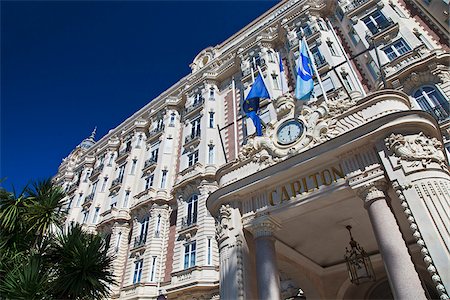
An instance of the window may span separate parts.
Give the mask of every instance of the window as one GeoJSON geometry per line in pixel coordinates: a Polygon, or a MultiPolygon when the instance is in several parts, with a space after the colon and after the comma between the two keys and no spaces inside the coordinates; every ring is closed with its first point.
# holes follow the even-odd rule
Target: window
{"type": "Polygon", "coordinates": [[[199,92],[198,94],[194,95],[193,105],[195,106],[201,104],[203,102],[203,98],[201,94],[199,92]]]}
{"type": "Polygon", "coordinates": [[[450,104],[434,86],[423,86],[413,93],[413,96],[423,110],[431,114],[436,120],[441,121],[448,119],[450,116],[450,110],[449,108],[450,104]]]}
{"type": "Polygon", "coordinates": [[[211,144],[208,147],[208,164],[214,164],[214,152],[215,146],[211,144]]]}
{"type": "Polygon", "coordinates": [[[214,128],[214,114],[216,113],[212,112],[209,112],[209,128],[214,128]]]}
{"type": "Polygon", "coordinates": [[[327,41],[326,43],[328,47],[331,54],[331,55],[336,56],[338,56],[337,52],[335,51],[334,46],[332,41],[327,41]]]}
{"type": "Polygon", "coordinates": [[[108,179],[108,177],[104,177],[103,183],[101,188],[101,192],[104,192],[105,190],[108,179]]]}
{"type": "Polygon", "coordinates": [[[100,207],[96,207],[94,212],[93,221],[92,220],[93,224],[97,224],[99,213],[100,207]]]}
{"type": "Polygon", "coordinates": [[[87,172],[86,170],[85,176],[83,181],[86,182],[87,182],[88,179],[91,173],[91,172],[89,169],[87,172]]]}
{"type": "Polygon", "coordinates": [[[169,125],[171,127],[175,126],[175,122],[176,116],[174,112],[172,112],[170,116],[170,120],[169,125]]]}
{"type": "Polygon", "coordinates": [[[417,35],[420,40],[422,43],[423,44],[428,48],[426,49],[432,50],[433,48],[433,47],[429,41],[423,34],[420,33],[417,35]]]}
{"type": "Polygon", "coordinates": [[[196,256],[196,242],[194,241],[190,243],[185,245],[184,264],[184,269],[187,269],[195,266],[196,256]]]}
{"type": "Polygon", "coordinates": [[[124,208],[128,208],[129,204],[130,191],[128,189],[125,193],[123,202],[123,206],[124,208]]]}
{"type": "Polygon", "coordinates": [[[74,197],[75,196],[71,197],[68,204],[67,209],[70,209],[74,198],[74,197]]]}
{"type": "Polygon", "coordinates": [[[336,14],[335,14],[337,18],[341,21],[343,20],[344,14],[341,8],[339,7],[341,6],[338,6],[336,12],[336,14]]]}
{"type": "Polygon", "coordinates": [[[130,152],[132,147],[132,143],[131,140],[127,142],[126,145],[125,151],[128,152],[130,152]]]}
{"type": "Polygon", "coordinates": [[[207,265],[212,265],[212,242],[211,237],[208,237],[207,240],[207,265]]]}
{"type": "Polygon", "coordinates": [[[98,183],[98,181],[99,180],[95,181],[92,185],[91,193],[94,195],[95,194],[98,183]]]}
{"type": "Polygon", "coordinates": [[[133,279],[133,284],[139,283],[141,281],[141,277],[143,268],[143,259],[140,259],[135,262],[134,274],[133,279]]]}
{"type": "Polygon", "coordinates": [[[89,211],[84,211],[83,214],[83,219],[82,223],[86,223],[88,219],[89,213],[89,211]]]}
{"type": "Polygon", "coordinates": [[[166,184],[167,172],[169,171],[165,170],[162,170],[162,175],[160,188],[165,188],[166,184]]]}
{"type": "Polygon", "coordinates": [[[210,87],[209,92],[209,98],[210,100],[214,100],[215,98],[215,91],[214,87],[210,87]]]}
{"type": "Polygon", "coordinates": [[[106,154],[102,154],[99,158],[99,164],[97,165],[100,165],[104,163],[105,158],[106,154]]]}
{"type": "Polygon", "coordinates": [[[391,61],[400,56],[411,50],[410,48],[402,38],[401,38],[383,49],[389,60],[391,61]]]}
{"type": "Polygon", "coordinates": [[[118,178],[120,183],[124,182],[123,181],[123,179],[125,171],[126,164],[123,164],[123,165],[119,167],[118,178]]]}
{"type": "Polygon", "coordinates": [[[155,237],[159,237],[160,235],[161,219],[161,215],[159,214],[158,213],[157,220],[155,231],[155,237]]]}
{"type": "Polygon", "coordinates": [[[278,76],[275,74],[271,74],[273,84],[274,88],[275,89],[279,90],[280,89],[279,87],[278,76]]]}
{"type": "Polygon", "coordinates": [[[362,19],[365,24],[372,34],[376,34],[391,25],[392,22],[384,16],[382,12],[378,10],[377,10],[372,13],[366,17],[362,19]]]}
{"type": "Polygon", "coordinates": [[[275,63],[274,54],[270,49],[269,51],[267,51],[268,58],[269,62],[273,63],[274,61],[275,63]]]}
{"type": "Polygon", "coordinates": [[[188,167],[190,167],[194,165],[194,164],[198,162],[199,155],[198,154],[198,150],[197,150],[193,152],[188,155],[188,167]]]}
{"type": "Polygon", "coordinates": [[[110,156],[108,163],[108,166],[111,166],[114,158],[114,153],[111,153],[110,156]]]}
{"type": "Polygon", "coordinates": [[[77,200],[77,205],[75,206],[79,207],[81,205],[82,201],[83,193],[80,193],[77,200]]]}
{"type": "Polygon", "coordinates": [[[117,194],[113,194],[110,199],[110,208],[116,207],[117,205],[117,194]]]}
{"type": "Polygon", "coordinates": [[[349,35],[352,41],[355,45],[359,43],[360,39],[359,35],[358,34],[354,29],[355,28],[351,28],[350,33],[349,31],[349,35]]]}
{"type": "Polygon", "coordinates": [[[315,46],[311,48],[311,54],[313,55],[314,61],[317,67],[318,68],[326,63],[326,62],[319,49],[317,46],[315,46]]]}
{"type": "Polygon", "coordinates": [[[143,136],[142,134],[139,134],[137,142],[136,148],[140,148],[142,144],[143,136]]]}
{"type": "Polygon", "coordinates": [[[157,256],[153,256],[152,258],[152,262],[150,276],[150,282],[154,282],[155,280],[155,276],[156,262],[157,256]]]}
{"type": "Polygon", "coordinates": [[[192,195],[187,202],[187,208],[186,225],[188,226],[197,222],[198,202],[198,196],[196,195],[192,195]]]}
{"type": "Polygon", "coordinates": [[[191,136],[192,138],[200,136],[200,131],[201,127],[200,122],[201,118],[198,118],[191,122],[191,136]]]}
{"type": "Polygon", "coordinates": [[[343,82],[347,90],[351,91],[353,90],[353,86],[350,78],[348,73],[344,71],[342,71],[341,74],[343,82]]]}
{"type": "Polygon", "coordinates": [[[257,71],[257,67],[262,65],[263,64],[263,60],[261,59],[259,55],[252,56],[250,60],[251,66],[255,72],[256,69],[257,71]]]}
{"type": "Polygon", "coordinates": [[[146,190],[153,186],[154,174],[149,175],[147,178],[146,176],[145,183],[145,190],[146,190]]]}
{"type": "Polygon", "coordinates": [[[115,247],[114,249],[116,253],[119,251],[121,239],[122,237],[122,232],[119,232],[117,236],[115,247]]]}
{"type": "Polygon", "coordinates": [[[157,123],[156,130],[159,131],[163,129],[164,129],[164,121],[162,117],[159,119],[158,119],[157,123]]]}
{"type": "Polygon", "coordinates": [[[309,24],[305,24],[301,26],[301,30],[306,37],[310,36],[313,33],[309,24]]]}
{"type": "Polygon", "coordinates": [[[379,68],[375,62],[376,61],[372,60],[367,64],[368,69],[372,76],[375,80],[380,76],[380,72],[379,68]]]}
{"type": "Polygon", "coordinates": [[[146,243],[147,234],[148,230],[149,220],[149,216],[146,216],[140,223],[140,230],[136,245],[141,245],[146,243]]]}
{"type": "Polygon", "coordinates": [[[151,160],[155,161],[156,162],[157,162],[159,150],[159,148],[154,149],[151,153],[151,160]]]}
{"type": "Polygon", "coordinates": [[[136,170],[137,163],[137,159],[133,159],[132,162],[131,170],[130,171],[130,175],[134,175],[136,170]]]}

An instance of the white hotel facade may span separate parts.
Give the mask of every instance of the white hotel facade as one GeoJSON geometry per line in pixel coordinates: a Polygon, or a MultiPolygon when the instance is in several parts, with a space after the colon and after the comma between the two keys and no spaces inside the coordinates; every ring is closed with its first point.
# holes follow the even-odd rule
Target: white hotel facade
{"type": "Polygon", "coordinates": [[[112,287],[111,299],[315,299],[448,299],[450,290],[450,175],[448,165],[450,134],[450,96],[448,0],[403,0],[311,1],[291,0],[281,2],[221,44],[201,51],[190,65],[193,71],[97,141],[94,134],[79,145],[63,160],[53,180],[67,190],[68,208],[67,226],[78,221],[88,231],[106,233],[114,260],[113,269],[118,285],[112,287]],[[301,105],[280,90],[279,54],[282,59],[290,89],[294,89],[296,60],[301,32],[305,35],[322,79],[327,99],[319,88],[315,88],[316,99],[301,105]],[[262,101],[260,116],[264,123],[264,137],[256,137],[252,123],[242,118],[241,101],[248,92],[259,65],[274,99],[262,101]],[[345,259],[346,249],[349,256],[353,248],[359,260],[345,259]],[[353,247],[349,246],[349,225],[351,229],[353,247]],[[298,135],[290,136],[290,129],[298,131],[298,135]]]}

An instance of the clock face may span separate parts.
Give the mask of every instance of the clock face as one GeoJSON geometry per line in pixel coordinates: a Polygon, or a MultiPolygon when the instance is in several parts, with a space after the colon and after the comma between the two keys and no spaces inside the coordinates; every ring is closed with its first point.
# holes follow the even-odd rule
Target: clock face
{"type": "Polygon", "coordinates": [[[280,126],[277,133],[277,139],[279,144],[286,145],[290,144],[294,142],[300,138],[304,130],[304,124],[296,120],[289,120],[280,126]]]}

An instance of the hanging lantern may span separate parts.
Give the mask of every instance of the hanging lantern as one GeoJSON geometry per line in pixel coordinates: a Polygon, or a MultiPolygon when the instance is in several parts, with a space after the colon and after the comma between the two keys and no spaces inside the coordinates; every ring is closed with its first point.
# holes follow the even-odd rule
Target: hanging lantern
{"type": "Polygon", "coordinates": [[[349,232],[350,236],[350,241],[349,243],[351,247],[350,249],[346,248],[345,258],[350,279],[351,283],[358,285],[365,282],[371,281],[375,281],[375,276],[373,268],[371,263],[370,258],[363,248],[354,240],[351,231],[352,226],[345,226],[349,232]]]}

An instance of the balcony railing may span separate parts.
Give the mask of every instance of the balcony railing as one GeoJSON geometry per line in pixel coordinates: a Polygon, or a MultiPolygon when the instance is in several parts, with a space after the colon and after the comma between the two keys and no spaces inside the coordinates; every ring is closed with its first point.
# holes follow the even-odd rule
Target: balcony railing
{"type": "Polygon", "coordinates": [[[370,1],[371,0],[356,0],[352,1],[343,8],[344,12],[347,13],[357,8],[358,8],[364,4],[370,1]]]}
{"type": "Polygon", "coordinates": [[[148,168],[148,167],[152,166],[157,163],[157,159],[153,157],[151,157],[151,158],[145,161],[144,165],[144,169],[148,168]]]}
{"type": "Polygon", "coordinates": [[[185,144],[187,144],[194,141],[198,139],[200,139],[200,133],[201,133],[199,129],[196,133],[197,134],[192,134],[186,137],[185,138],[185,144]]]}
{"type": "Polygon", "coordinates": [[[436,120],[436,121],[441,122],[449,119],[450,117],[450,111],[449,104],[445,105],[447,106],[439,105],[428,109],[424,109],[424,111],[425,111],[432,115],[436,120]]]}
{"type": "Polygon", "coordinates": [[[186,216],[182,218],[181,227],[183,229],[189,228],[190,227],[196,225],[197,221],[196,218],[192,217],[190,217],[186,216]]]}
{"type": "MultiPolygon", "coordinates": [[[[262,67],[266,66],[266,61],[264,59],[260,58],[261,59],[255,60],[255,65],[257,66],[253,66],[253,72],[257,72],[258,71],[257,68],[258,66],[262,68],[262,67]]],[[[248,68],[243,70],[242,73],[242,77],[245,77],[251,74],[252,69],[251,66],[248,68]]]]}
{"type": "Polygon", "coordinates": [[[151,137],[160,133],[164,130],[165,126],[163,125],[161,126],[160,126],[154,129],[149,132],[150,136],[151,137]]]}
{"type": "Polygon", "coordinates": [[[134,244],[133,248],[135,248],[145,245],[146,241],[146,236],[136,236],[134,240],[134,244]]]}
{"type": "Polygon", "coordinates": [[[93,200],[94,196],[94,193],[89,194],[87,197],[86,195],[85,202],[86,203],[87,203],[93,200]]]}
{"type": "Polygon", "coordinates": [[[95,168],[94,169],[91,175],[92,176],[93,176],[99,173],[103,170],[104,166],[104,165],[102,162],[100,165],[95,168]]]}
{"type": "Polygon", "coordinates": [[[369,40],[375,37],[385,31],[389,28],[390,28],[397,23],[395,23],[393,22],[391,18],[389,18],[389,17],[382,21],[381,21],[375,26],[367,27],[370,29],[366,31],[366,40],[371,41],[369,40]]]}
{"type": "Polygon", "coordinates": [[[118,186],[122,183],[122,178],[117,178],[113,180],[111,184],[111,189],[112,189],[118,186]]]}
{"type": "Polygon", "coordinates": [[[119,160],[125,157],[131,152],[131,148],[127,148],[123,149],[120,151],[119,152],[117,159],[118,160],[119,160]]]}
{"type": "Polygon", "coordinates": [[[205,101],[203,97],[201,97],[190,106],[185,109],[185,115],[189,114],[190,113],[198,108],[203,105],[205,101]]]}

